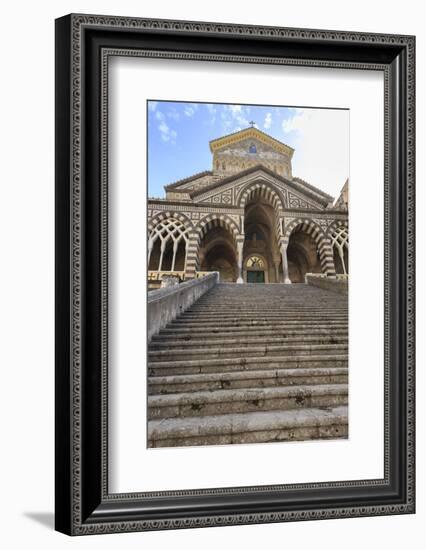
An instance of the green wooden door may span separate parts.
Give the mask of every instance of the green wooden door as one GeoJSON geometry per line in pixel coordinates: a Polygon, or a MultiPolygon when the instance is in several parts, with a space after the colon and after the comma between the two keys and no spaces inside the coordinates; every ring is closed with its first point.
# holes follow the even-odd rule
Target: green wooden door
{"type": "Polygon", "coordinates": [[[264,271],[247,271],[247,282],[250,283],[264,283],[265,281],[264,271]]]}

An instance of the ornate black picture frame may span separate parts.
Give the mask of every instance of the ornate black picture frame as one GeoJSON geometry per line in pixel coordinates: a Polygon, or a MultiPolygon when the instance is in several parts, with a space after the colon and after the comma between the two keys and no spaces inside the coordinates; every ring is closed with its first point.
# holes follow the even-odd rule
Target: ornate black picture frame
{"type": "Polygon", "coordinates": [[[414,246],[415,122],[415,37],[406,36],[180,21],[158,20],[74,14],[56,20],[56,529],[70,535],[77,535],[210,526],[414,513],[414,375],[414,246]],[[385,160],[385,229],[385,294],[384,479],[305,484],[239,487],[144,493],[112,494],[108,491],[107,445],[108,365],[107,342],[108,293],[107,288],[107,195],[108,191],[107,142],[108,103],[107,86],[108,57],[117,55],[160,58],[259,63],[383,71],[384,76],[385,160]]]}

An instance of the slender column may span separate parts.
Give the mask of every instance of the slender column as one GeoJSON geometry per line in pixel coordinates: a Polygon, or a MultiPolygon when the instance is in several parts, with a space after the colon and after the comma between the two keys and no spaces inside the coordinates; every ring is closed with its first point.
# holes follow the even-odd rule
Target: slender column
{"type": "Polygon", "coordinates": [[[172,260],[171,271],[174,271],[175,267],[176,253],[177,253],[178,243],[179,245],[178,241],[174,241],[173,250],[173,256],[172,260]]]}
{"type": "Polygon", "coordinates": [[[275,273],[276,283],[279,283],[279,261],[274,260],[275,273]]]}
{"type": "Polygon", "coordinates": [[[242,240],[237,242],[237,256],[238,274],[237,283],[241,285],[244,281],[242,276],[243,256],[243,249],[244,241],[242,240]]]}
{"type": "Polygon", "coordinates": [[[347,275],[347,273],[344,258],[343,248],[339,246],[338,247],[338,252],[341,260],[342,268],[343,266],[344,275],[347,275]]]}
{"type": "Polygon", "coordinates": [[[162,269],[162,264],[164,252],[166,247],[166,242],[168,241],[162,241],[161,246],[161,251],[159,263],[158,270],[156,271],[161,271],[162,269]]]}
{"type": "Polygon", "coordinates": [[[287,244],[282,243],[281,247],[281,251],[283,270],[283,283],[286,284],[291,284],[291,281],[288,275],[288,269],[287,248],[287,244]]]}
{"type": "Polygon", "coordinates": [[[148,241],[148,252],[147,265],[148,270],[149,268],[150,259],[153,248],[153,242],[150,238],[148,241]]]}

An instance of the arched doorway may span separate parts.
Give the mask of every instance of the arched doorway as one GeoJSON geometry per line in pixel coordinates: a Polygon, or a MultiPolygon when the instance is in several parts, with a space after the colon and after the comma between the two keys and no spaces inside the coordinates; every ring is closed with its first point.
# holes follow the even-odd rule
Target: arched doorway
{"type": "MultiPolygon", "coordinates": [[[[278,244],[277,231],[279,227],[279,219],[277,215],[277,204],[272,204],[271,199],[263,187],[257,187],[249,194],[244,205],[244,223],[245,231],[243,253],[245,259],[243,267],[243,277],[246,282],[252,282],[279,283],[280,250],[278,244]]],[[[274,195],[275,202],[280,199],[274,195]]]]}
{"type": "Polygon", "coordinates": [[[238,274],[237,263],[237,255],[235,245],[233,239],[228,230],[223,227],[213,227],[205,233],[201,240],[199,247],[199,259],[201,271],[219,271],[221,282],[236,282],[238,274]]]}
{"type": "Polygon", "coordinates": [[[259,255],[251,255],[246,259],[245,263],[246,283],[268,283],[268,273],[267,264],[265,260],[266,259],[259,255]]]}
{"type": "Polygon", "coordinates": [[[319,251],[318,244],[311,235],[304,231],[303,226],[296,229],[290,236],[287,249],[288,271],[289,278],[292,283],[304,283],[306,273],[321,273],[322,269],[319,251]]]}

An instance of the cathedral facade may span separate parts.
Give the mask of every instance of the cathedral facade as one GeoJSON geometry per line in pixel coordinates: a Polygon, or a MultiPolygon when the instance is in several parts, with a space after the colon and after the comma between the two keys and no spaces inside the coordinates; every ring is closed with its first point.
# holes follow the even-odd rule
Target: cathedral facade
{"type": "Polygon", "coordinates": [[[219,271],[221,282],[246,283],[303,283],[307,273],[316,273],[331,278],[348,276],[348,182],[344,183],[340,197],[334,198],[307,182],[293,175],[292,168],[294,149],[253,127],[210,141],[213,168],[165,186],[166,195],[164,199],[148,198],[148,279],[150,288],[158,288],[165,275],[173,275],[181,281],[193,279],[211,271],[219,271]]]}

